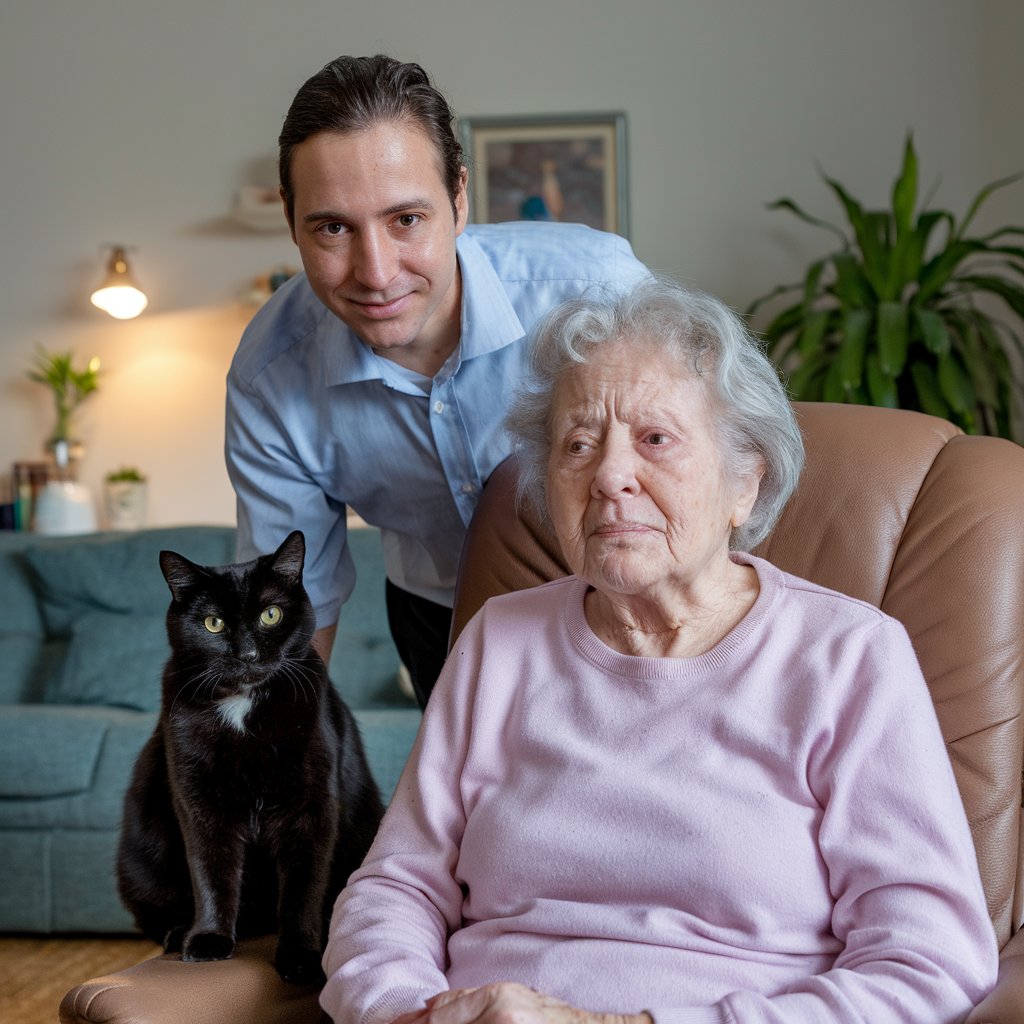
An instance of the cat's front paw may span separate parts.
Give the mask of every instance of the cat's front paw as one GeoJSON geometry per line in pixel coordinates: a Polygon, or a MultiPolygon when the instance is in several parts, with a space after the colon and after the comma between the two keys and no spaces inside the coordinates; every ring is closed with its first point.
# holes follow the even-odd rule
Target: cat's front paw
{"type": "Polygon", "coordinates": [[[165,936],[163,944],[164,952],[169,954],[180,953],[183,948],[185,937],[188,931],[188,927],[183,925],[169,929],[165,936]]]}
{"type": "Polygon", "coordinates": [[[196,933],[190,935],[185,939],[182,950],[182,960],[188,962],[200,962],[222,960],[230,958],[235,950],[235,940],[230,936],[214,933],[196,933]]]}
{"type": "Polygon", "coordinates": [[[276,953],[274,964],[281,978],[286,982],[297,985],[312,985],[323,986],[326,980],[321,964],[321,954],[319,950],[313,950],[290,947],[279,943],[276,953]]]}

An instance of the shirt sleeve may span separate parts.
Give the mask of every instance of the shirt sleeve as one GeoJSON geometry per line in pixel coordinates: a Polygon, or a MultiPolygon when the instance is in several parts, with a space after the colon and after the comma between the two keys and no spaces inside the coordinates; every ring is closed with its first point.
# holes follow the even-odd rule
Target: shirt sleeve
{"type": "MultiPolygon", "coordinates": [[[[820,754],[808,767],[810,781],[824,809],[819,844],[835,898],[831,929],[844,946],[829,972],[806,977],[775,996],[740,991],[729,995],[715,1008],[727,1024],[799,1024],[825,1021],[905,1024],[961,1021],[996,982],[998,952],[981,885],[972,838],[928,689],[904,628],[890,618],[872,631],[852,670],[838,664],[836,676],[845,695],[841,706],[833,708],[834,733],[822,739],[820,754]]],[[[705,1020],[702,1009],[654,1009],[656,1024],[690,1024],[705,1020]]]]}
{"type": "Polygon", "coordinates": [[[458,647],[448,659],[426,709],[419,733],[375,840],[361,868],[354,873],[335,904],[324,961],[327,982],[320,1003],[336,1024],[380,1024],[424,1005],[426,999],[449,988],[445,975],[447,936],[462,924],[463,890],[454,874],[466,821],[460,785],[468,751],[479,662],[478,617],[464,629],[458,647]]]}
{"type": "Polygon", "coordinates": [[[346,509],[330,500],[300,462],[281,419],[257,389],[246,385],[233,371],[228,375],[225,440],[226,465],[236,496],[239,561],[244,561],[275,550],[292,530],[302,530],[307,547],[303,581],[314,607],[318,628],[335,624],[340,610],[355,586],[355,569],[347,544],[346,509]]]}

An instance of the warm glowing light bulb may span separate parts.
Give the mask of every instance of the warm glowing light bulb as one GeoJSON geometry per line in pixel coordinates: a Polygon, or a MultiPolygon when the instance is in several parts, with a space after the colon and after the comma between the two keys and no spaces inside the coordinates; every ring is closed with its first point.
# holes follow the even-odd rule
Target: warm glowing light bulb
{"type": "Polygon", "coordinates": [[[114,246],[106,277],[102,284],[91,296],[91,302],[100,309],[119,319],[130,319],[138,316],[146,307],[148,303],[147,297],[135,284],[125,257],[125,249],[120,246],[114,246]]]}
{"type": "Polygon", "coordinates": [[[103,287],[94,292],[90,298],[93,304],[110,315],[118,319],[131,319],[138,316],[146,307],[149,299],[139,290],[129,284],[103,287]]]}

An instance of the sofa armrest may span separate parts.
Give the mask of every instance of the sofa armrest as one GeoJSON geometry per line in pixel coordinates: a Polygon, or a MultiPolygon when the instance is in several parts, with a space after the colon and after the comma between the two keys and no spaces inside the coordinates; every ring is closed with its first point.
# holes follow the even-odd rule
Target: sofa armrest
{"type": "Polygon", "coordinates": [[[1001,953],[997,983],[992,993],[981,1002],[968,1017],[964,1024],[1024,1024],[1024,928],[1016,933],[1004,947],[1001,953]]]}
{"type": "Polygon", "coordinates": [[[240,943],[232,959],[206,963],[182,963],[178,955],[159,955],[116,973],[87,981],[68,992],[60,1004],[59,1019],[63,1024],[179,1024],[290,1024],[320,1024],[325,1019],[318,1005],[318,988],[289,985],[281,980],[272,964],[276,941],[274,936],[240,943]]]}

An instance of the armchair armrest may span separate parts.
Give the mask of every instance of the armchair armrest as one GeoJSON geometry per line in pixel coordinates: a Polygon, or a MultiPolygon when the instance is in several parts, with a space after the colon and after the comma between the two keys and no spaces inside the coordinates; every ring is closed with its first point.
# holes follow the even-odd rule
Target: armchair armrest
{"type": "MultiPolygon", "coordinates": [[[[159,955],[119,972],[87,981],[69,991],[60,1004],[59,1018],[61,1024],[205,1024],[321,1024],[328,1019],[319,1008],[317,988],[292,986],[281,980],[272,964],[276,938],[268,937],[240,943],[232,960],[184,965],[178,955],[159,955]]],[[[968,1017],[965,1024],[1024,1024],[1024,929],[1004,946],[996,988],[968,1017]]]]}
{"type": "Polygon", "coordinates": [[[965,1024],[1024,1024],[1024,928],[1015,934],[1002,949],[997,983],[992,993],[982,1001],[966,1019],[965,1024]]]}
{"type": "Polygon", "coordinates": [[[273,966],[275,936],[240,943],[232,959],[206,963],[182,963],[178,955],[159,955],[119,972],[87,981],[68,992],[60,1004],[59,1019],[63,1024],[135,1024],[246,1024],[318,1024],[325,1019],[318,1005],[318,988],[289,985],[281,980],[273,966]]]}

